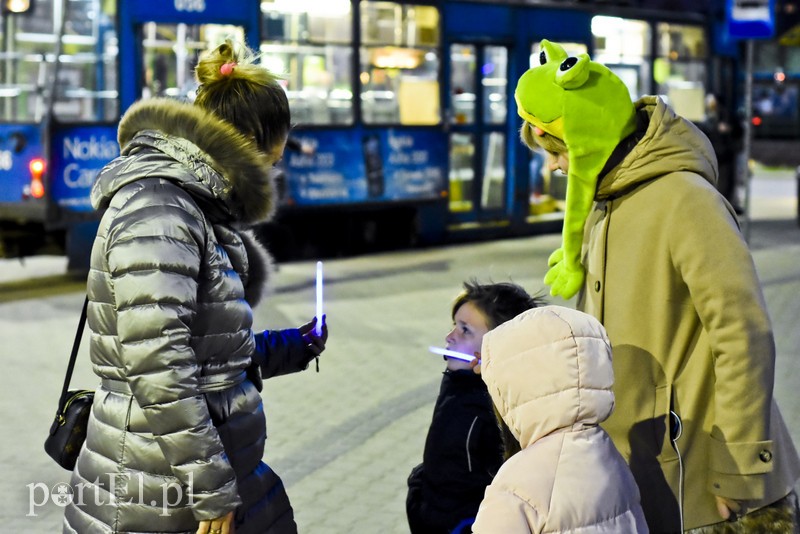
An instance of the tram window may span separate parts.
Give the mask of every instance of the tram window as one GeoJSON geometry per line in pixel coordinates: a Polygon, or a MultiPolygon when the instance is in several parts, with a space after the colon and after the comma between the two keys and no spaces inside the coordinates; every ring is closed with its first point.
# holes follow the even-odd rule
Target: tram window
{"type": "Polygon", "coordinates": [[[667,96],[667,100],[676,112],[691,120],[702,121],[705,117],[704,101],[705,93],[707,46],[706,34],[702,26],[681,25],[661,22],[657,24],[657,56],[654,62],[654,78],[657,84],[656,93],[667,96]]]}
{"type": "Polygon", "coordinates": [[[592,20],[592,28],[594,51],[593,59],[609,68],[613,72],[618,75],[628,88],[632,99],[637,99],[644,95],[652,92],[651,84],[650,57],[651,28],[648,23],[640,20],[603,16],[595,16],[592,20]]]}
{"type": "Polygon", "coordinates": [[[437,8],[432,6],[405,5],[392,2],[362,2],[361,7],[361,36],[363,45],[360,51],[362,112],[364,123],[395,123],[413,125],[431,125],[441,123],[439,80],[440,64],[438,48],[439,44],[439,13],[437,8]]]}
{"type": "Polygon", "coordinates": [[[659,57],[667,57],[674,61],[678,60],[697,59],[705,59],[707,55],[707,44],[705,34],[703,27],[699,26],[682,25],[662,22],[657,25],[657,36],[658,50],[657,52],[659,57]]]}
{"type": "Polygon", "coordinates": [[[481,194],[481,208],[486,209],[495,209],[502,208],[506,202],[504,196],[506,179],[505,162],[506,144],[505,134],[498,132],[484,133],[483,144],[484,149],[483,158],[484,164],[481,194]]]}
{"type": "Polygon", "coordinates": [[[508,51],[506,47],[487,45],[481,48],[482,60],[478,59],[479,50],[473,45],[456,43],[450,46],[451,84],[449,121],[453,124],[473,124],[476,120],[476,72],[480,62],[480,78],[483,115],[482,119],[485,124],[504,124],[507,116],[506,92],[508,80],[508,51]]]}
{"type": "Polygon", "coordinates": [[[262,0],[261,5],[262,18],[261,23],[263,37],[266,42],[306,43],[327,44],[331,43],[348,44],[352,42],[352,24],[350,0],[262,0]]]}
{"type": "Polygon", "coordinates": [[[294,123],[300,125],[344,125],[353,123],[352,54],[352,18],[350,0],[270,0],[261,2],[263,40],[260,47],[265,65],[272,70],[285,76],[285,85],[294,123]]]}
{"type": "Polygon", "coordinates": [[[61,17],[61,3],[49,2],[35,2],[32,13],[23,17],[11,16],[5,20],[4,29],[9,34],[3,36],[4,47],[0,52],[0,116],[3,120],[38,121],[44,116],[49,96],[54,98],[52,109],[55,118],[64,122],[115,120],[118,116],[117,36],[113,23],[115,16],[114,3],[98,0],[64,2],[65,10],[61,52],[57,70],[55,63],[59,29],[54,22],[61,17]]]}
{"type": "Polygon", "coordinates": [[[473,187],[475,180],[475,142],[473,134],[453,133],[450,137],[450,160],[449,183],[450,190],[449,203],[450,212],[470,212],[473,207],[473,187]]]}
{"type": "Polygon", "coordinates": [[[238,26],[208,24],[204,25],[166,24],[147,22],[142,27],[143,41],[144,83],[141,89],[141,97],[146,98],[158,96],[164,96],[192,102],[196,95],[197,83],[194,70],[202,53],[218,45],[228,38],[236,42],[244,42],[244,31],[238,26]]]}
{"type": "Polygon", "coordinates": [[[488,124],[504,124],[507,116],[507,103],[506,94],[508,75],[508,51],[506,47],[498,46],[486,46],[484,62],[481,68],[481,83],[483,87],[483,121],[488,124]]]}
{"type": "Polygon", "coordinates": [[[471,124],[475,123],[476,91],[475,72],[477,68],[476,48],[474,45],[452,44],[450,48],[451,80],[450,108],[453,112],[450,116],[450,122],[456,124],[471,124]]]}
{"type": "Polygon", "coordinates": [[[540,147],[536,147],[530,150],[529,170],[529,216],[545,216],[552,213],[565,210],[566,187],[567,177],[560,169],[551,169],[550,165],[553,157],[540,147]]]}

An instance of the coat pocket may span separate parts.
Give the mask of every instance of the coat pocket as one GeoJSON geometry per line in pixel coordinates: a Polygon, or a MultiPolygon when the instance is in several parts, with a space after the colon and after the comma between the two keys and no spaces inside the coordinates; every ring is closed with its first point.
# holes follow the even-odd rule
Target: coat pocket
{"type": "Polygon", "coordinates": [[[657,446],[661,450],[658,454],[659,462],[663,464],[678,460],[678,450],[680,450],[680,435],[682,431],[682,422],[673,405],[673,390],[671,385],[657,386],[655,392],[655,402],[653,419],[656,423],[653,428],[657,446]]]}

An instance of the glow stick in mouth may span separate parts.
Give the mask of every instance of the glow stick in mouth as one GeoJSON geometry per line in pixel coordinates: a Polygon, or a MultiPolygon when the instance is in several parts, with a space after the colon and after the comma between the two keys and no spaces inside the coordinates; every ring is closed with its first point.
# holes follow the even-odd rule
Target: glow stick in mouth
{"type": "Polygon", "coordinates": [[[470,355],[456,351],[430,346],[429,349],[430,352],[441,355],[454,358],[465,361],[470,362],[475,359],[475,356],[470,355]]]}
{"type": "Polygon", "coordinates": [[[323,271],[322,262],[318,261],[316,265],[316,317],[317,321],[315,327],[315,333],[318,337],[322,335],[323,311],[323,271]]]}

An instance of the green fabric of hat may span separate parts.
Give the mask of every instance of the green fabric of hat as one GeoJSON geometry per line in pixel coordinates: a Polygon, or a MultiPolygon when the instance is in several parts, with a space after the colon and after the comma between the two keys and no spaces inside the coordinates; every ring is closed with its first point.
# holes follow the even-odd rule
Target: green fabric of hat
{"type": "Polygon", "coordinates": [[[636,130],[635,109],[627,88],[621,80],[606,67],[591,60],[587,54],[569,57],[562,46],[543,39],[541,43],[540,65],[530,69],[520,78],[514,93],[519,115],[528,122],[563,141],[567,145],[569,165],[566,198],[566,208],[562,233],[562,246],[551,255],[548,261],[549,269],[544,280],[550,287],[551,295],[568,299],[575,295],[583,285],[585,274],[580,258],[584,224],[592,205],[599,173],[618,143],[636,130]]]}

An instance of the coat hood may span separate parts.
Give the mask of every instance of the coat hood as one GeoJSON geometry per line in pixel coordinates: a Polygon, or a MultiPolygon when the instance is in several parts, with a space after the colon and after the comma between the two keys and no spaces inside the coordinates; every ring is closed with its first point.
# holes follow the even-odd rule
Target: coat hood
{"type": "Polygon", "coordinates": [[[156,98],[137,102],[122,117],[118,130],[118,139],[121,149],[121,156],[107,165],[99,174],[91,192],[92,205],[97,209],[105,208],[117,190],[130,183],[145,178],[165,178],[177,183],[208,207],[212,205],[222,219],[252,223],[267,220],[275,210],[275,189],[271,162],[266,154],[251,140],[242,134],[231,124],[212,113],[193,105],[169,99],[156,98]]]}
{"type": "Polygon", "coordinates": [[[481,354],[481,373],[498,412],[524,449],[546,435],[560,431],[575,431],[598,424],[608,418],[614,408],[613,375],[610,343],[603,327],[596,319],[579,311],[558,306],[547,306],[528,310],[484,335],[481,354]]]}
{"type": "Polygon", "coordinates": [[[718,177],[717,161],[712,145],[706,136],[691,122],[677,115],[661,98],[654,96],[647,96],[634,103],[637,111],[644,111],[649,117],[649,124],[642,138],[620,164],[609,171],[600,181],[597,193],[597,199],[602,200],[625,192],[647,181],[678,171],[694,172],[715,185],[718,177]]]}

